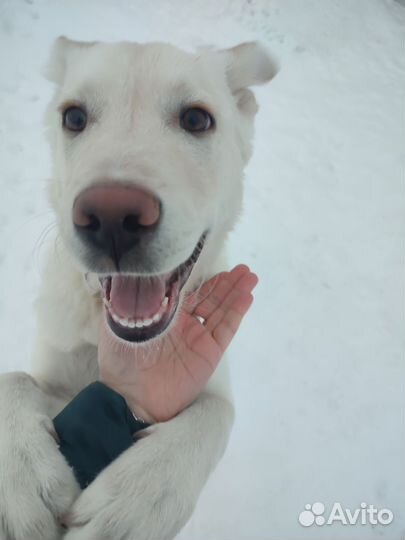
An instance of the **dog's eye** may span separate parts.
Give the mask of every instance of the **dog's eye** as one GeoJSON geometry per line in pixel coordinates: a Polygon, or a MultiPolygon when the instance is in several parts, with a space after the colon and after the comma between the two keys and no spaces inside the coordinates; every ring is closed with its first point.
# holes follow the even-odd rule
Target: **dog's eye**
{"type": "Polygon", "coordinates": [[[212,116],[205,110],[197,107],[193,107],[183,111],[180,117],[180,124],[183,129],[189,132],[194,133],[202,132],[208,130],[214,126],[214,120],[212,116]]]}
{"type": "Polygon", "coordinates": [[[66,109],[63,113],[63,126],[67,129],[71,131],[80,132],[84,130],[86,126],[87,120],[87,115],[86,111],[82,108],[77,106],[71,106],[66,109]]]}

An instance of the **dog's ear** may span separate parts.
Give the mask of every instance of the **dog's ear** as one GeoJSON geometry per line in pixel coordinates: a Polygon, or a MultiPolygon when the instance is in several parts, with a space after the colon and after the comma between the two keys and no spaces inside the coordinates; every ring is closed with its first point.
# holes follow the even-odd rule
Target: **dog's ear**
{"type": "Polygon", "coordinates": [[[63,36],[56,39],[53,45],[49,59],[43,71],[44,76],[49,80],[58,84],[63,82],[65,72],[70,61],[72,61],[77,54],[86,49],[95,45],[98,42],[84,42],[71,40],[63,36]]]}
{"type": "Polygon", "coordinates": [[[257,106],[255,98],[249,87],[251,86],[263,84],[271,80],[276,74],[278,70],[277,63],[272,59],[267,51],[256,42],[247,42],[229,49],[220,50],[220,54],[224,56],[227,80],[231,91],[236,97],[238,106],[242,111],[253,115],[257,110],[257,106]]]}

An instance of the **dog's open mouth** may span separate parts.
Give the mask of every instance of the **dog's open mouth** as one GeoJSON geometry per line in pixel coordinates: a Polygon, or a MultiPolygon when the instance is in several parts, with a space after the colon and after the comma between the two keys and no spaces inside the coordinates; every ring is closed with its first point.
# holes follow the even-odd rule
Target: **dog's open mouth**
{"type": "Polygon", "coordinates": [[[206,237],[205,232],[200,239],[190,257],[170,273],[149,276],[116,274],[101,278],[107,320],[110,328],[116,336],[126,341],[133,342],[144,342],[154,338],[163,332],[173,319],[179,304],[180,295],[203,248],[206,237]]]}

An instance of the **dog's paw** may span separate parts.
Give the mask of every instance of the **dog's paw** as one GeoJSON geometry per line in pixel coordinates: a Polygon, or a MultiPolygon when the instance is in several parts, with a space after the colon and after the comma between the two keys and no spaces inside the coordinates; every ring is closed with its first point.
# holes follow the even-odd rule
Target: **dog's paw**
{"type": "MultiPolygon", "coordinates": [[[[194,480],[188,473],[190,469],[185,462],[181,440],[168,437],[165,424],[159,424],[145,431],[150,433],[137,441],[133,448],[129,449],[99,475],[91,485],[80,495],[67,518],[69,531],[64,540],[158,540],[172,540],[189,518],[194,508],[198,494],[194,480]]],[[[198,465],[194,463],[194,469],[198,470],[198,465]]]]}
{"type": "Polygon", "coordinates": [[[60,516],[67,512],[80,490],[70,468],[58,449],[51,420],[43,413],[43,396],[31,377],[24,374],[10,374],[0,377],[0,540],[56,540],[61,538],[60,516]]]}

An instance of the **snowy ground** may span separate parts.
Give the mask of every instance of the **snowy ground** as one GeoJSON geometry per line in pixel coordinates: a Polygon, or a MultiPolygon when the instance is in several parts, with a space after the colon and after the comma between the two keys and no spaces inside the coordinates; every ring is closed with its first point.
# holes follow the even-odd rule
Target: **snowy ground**
{"type": "Polygon", "coordinates": [[[238,418],[227,454],[204,491],[195,514],[181,536],[181,540],[399,540],[405,537],[405,481],[404,243],[404,39],[405,7],[388,0],[203,0],[181,1],[101,0],[97,1],[0,0],[0,187],[0,276],[2,287],[0,306],[0,342],[2,351],[0,371],[28,368],[35,324],[31,305],[38,285],[44,230],[53,221],[46,204],[43,182],[49,173],[49,156],[40,121],[52,88],[39,75],[52,39],[61,33],[77,39],[165,40],[189,48],[210,42],[224,47],[245,40],[260,39],[280,62],[281,70],[274,82],[257,92],[261,107],[257,127],[256,153],[247,171],[245,215],[230,241],[231,261],[249,263],[261,277],[254,308],[231,351],[238,418]],[[306,503],[323,502],[328,512],[335,501],[353,510],[363,502],[390,509],[396,515],[391,525],[328,525],[303,528],[296,519],[306,503]]]}

